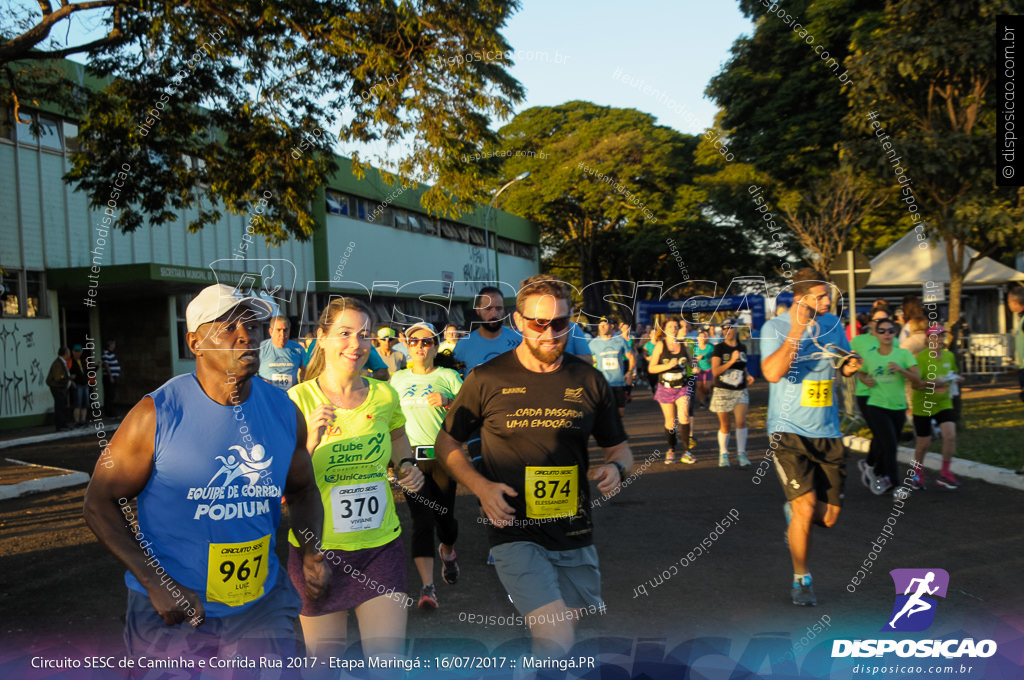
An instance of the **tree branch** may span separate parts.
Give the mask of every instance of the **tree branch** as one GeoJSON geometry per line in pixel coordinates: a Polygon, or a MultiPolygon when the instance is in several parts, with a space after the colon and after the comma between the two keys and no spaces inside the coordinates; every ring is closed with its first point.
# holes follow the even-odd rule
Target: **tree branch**
{"type": "Polygon", "coordinates": [[[0,63],[21,59],[33,59],[37,60],[59,58],[107,44],[113,44],[114,40],[123,38],[120,27],[115,25],[108,36],[87,45],[48,52],[33,52],[32,48],[47,38],[55,24],[77,12],[94,9],[115,8],[122,4],[124,0],[96,0],[74,4],[63,4],[57,11],[53,11],[48,0],[40,0],[40,5],[43,16],[40,22],[27,31],[0,46],[0,63]]]}

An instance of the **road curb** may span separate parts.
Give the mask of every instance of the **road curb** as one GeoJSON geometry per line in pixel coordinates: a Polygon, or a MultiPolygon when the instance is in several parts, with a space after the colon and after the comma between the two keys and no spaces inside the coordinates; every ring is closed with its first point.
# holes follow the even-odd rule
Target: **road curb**
{"type": "MultiPolygon", "coordinates": [[[[1017,475],[1014,471],[955,457],[951,461],[951,469],[956,475],[980,479],[987,482],[1019,490],[1024,491],[1024,475],[1017,475]]],[[[843,438],[844,444],[851,450],[867,454],[871,440],[866,438],[851,435],[843,438]]],[[[941,453],[927,452],[922,465],[927,469],[937,471],[941,470],[941,453]]],[[[913,462],[914,454],[914,449],[899,445],[897,458],[899,462],[909,465],[913,462]]]]}
{"type": "MultiPolygon", "coordinates": [[[[49,441],[54,441],[64,439],[70,439],[90,435],[94,435],[97,430],[93,427],[86,427],[67,430],[62,432],[51,432],[14,439],[4,440],[0,440],[0,450],[10,448],[49,441]]],[[[112,421],[109,426],[104,426],[103,430],[110,432],[117,430],[121,421],[112,421]]]]}
{"type": "Polygon", "coordinates": [[[90,477],[87,473],[68,469],[37,465],[14,459],[6,458],[8,462],[35,468],[60,471],[67,474],[51,476],[28,480],[15,484],[0,485],[0,501],[19,497],[35,493],[50,491],[87,483],[90,477]]]}

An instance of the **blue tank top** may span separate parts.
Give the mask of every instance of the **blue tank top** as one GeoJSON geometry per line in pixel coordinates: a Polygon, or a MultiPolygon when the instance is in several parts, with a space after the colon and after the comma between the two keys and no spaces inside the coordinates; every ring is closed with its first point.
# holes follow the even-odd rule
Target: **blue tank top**
{"type": "MultiPolygon", "coordinates": [[[[157,412],[152,475],[138,498],[138,532],[136,539],[147,553],[148,568],[167,575],[201,595],[207,616],[220,617],[243,612],[276,583],[279,565],[275,552],[276,534],[281,518],[281,497],[296,444],[296,409],[285,392],[257,378],[250,381],[252,389],[247,400],[238,406],[220,405],[206,395],[194,373],[173,378],[151,394],[157,412]]],[[[147,592],[130,572],[126,572],[126,586],[141,593],[147,592]]]]}

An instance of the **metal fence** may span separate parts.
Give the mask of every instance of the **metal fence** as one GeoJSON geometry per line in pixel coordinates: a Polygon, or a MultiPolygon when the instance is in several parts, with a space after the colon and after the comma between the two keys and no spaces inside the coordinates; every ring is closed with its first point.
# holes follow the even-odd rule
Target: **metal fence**
{"type": "Polygon", "coordinates": [[[996,333],[988,334],[974,333],[960,341],[959,352],[962,364],[963,374],[967,376],[994,376],[1014,370],[1015,366],[1013,356],[1013,334],[1000,334],[996,333]]]}

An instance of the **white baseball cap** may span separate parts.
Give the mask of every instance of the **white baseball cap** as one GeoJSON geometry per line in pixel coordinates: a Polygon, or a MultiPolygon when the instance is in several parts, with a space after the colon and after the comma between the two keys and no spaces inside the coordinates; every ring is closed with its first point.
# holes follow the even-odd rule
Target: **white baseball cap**
{"type": "Polygon", "coordinates": [[[256,312],[260,320],[266,320],[277,314],[277,308],[275,304],[261,297],[247,296],[236,288],[223,284],[214,284],[203,289],[189,304],[186,311],[187,332],[196,332],[199,326],[216,320],[240,305],[244,305],[256,312]]]}

